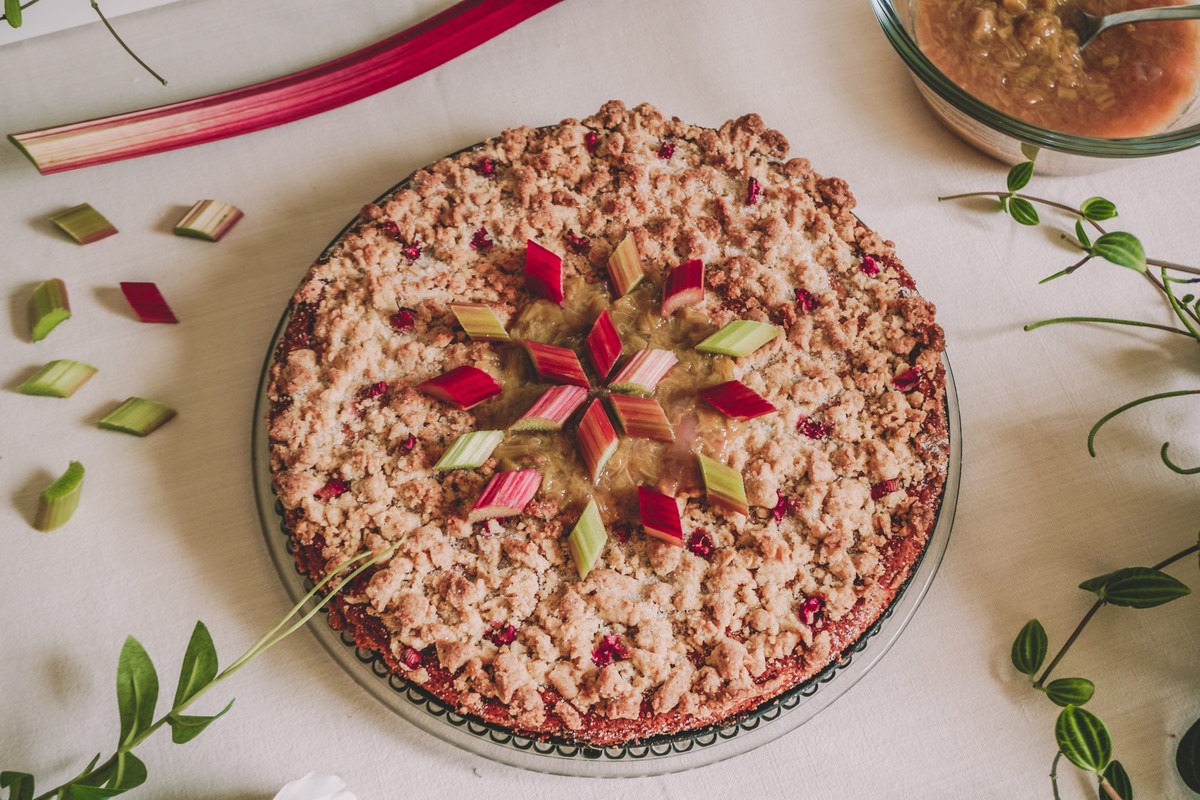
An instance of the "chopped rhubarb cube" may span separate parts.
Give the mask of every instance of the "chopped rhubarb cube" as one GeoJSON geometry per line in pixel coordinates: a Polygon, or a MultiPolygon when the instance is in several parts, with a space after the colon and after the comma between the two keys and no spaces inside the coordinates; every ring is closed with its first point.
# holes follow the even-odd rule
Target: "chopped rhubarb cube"
{"type": "Polygon", "coordinates": [[[138,317],[140,321],[150,323],[177,323],[178,320],[168,305],[155,283],[151,282],[121,282],[120,287],[126,299],[138,317]]]}
{"type": "Polygon", "coordinates": [[[777,489],[777,504],[771,509],[773,517],[776,521],[780,521],[795,510],[795,504],[792,499],[784,495],[781,491],[777,489]]]}
{"type": "Polygon", "coordinates": [[[814,419],[808,416],[802,416],[798,423],[797,429],[809,439],[820,440],[827,438],[830,432],[830,426],[827,424],[814,419]]]}
{"type": "Polygon", "coordinates": [[[813,294],[805,289],[798,288],[795,290],[796,306],[804,313],[810,313],[818,307],[818,302],[813,294]]]}
{"type": "Polygon", "coordinates": [[[577,235],[572,231],[568,231],[565,235],[565,239],[572,252],[578,255],[586,255],[590,252],[591,246],[589,238],[581,235],[577,235]]]}
{"type": "Polygon", "coordinates": [[[584,144],[586,149],[589,154],[594,154],[598,149],[600,144],[598,135],[595,131],[589,130],[584,136],[584,144]]]}
{"type": "Polygon", "coordinates": [[[423,662],[423,656],[421,652],[410,646],[406,646],[403,650],[399,658],[400,663],[408,670],[414,670],[421,666],[423,662]]]}
{"type": "Polygon", "coordinates": [[[655,398],[618,394],[611,394],[610,399],[617,418],[626,435],[632,438],[639,438],[670,443],[675,440],[671,425],[660,403],[655,398]]]}
{"type": "Polygon", "coordinates": [[[824,608],[825,604],[824,599],[818,596],[814,596],[808,598],[801,603],[799,611],[799,616],[802,623],[807,626],[812,626],[816,623],[824,608]]]}
{"type": "Polygon", "coordinates": [[[499,647],[512,643],[516,638],[517,632],[515,627],[511,624],[497,622],[492,625],[484,635],[484,638],[499,647]]]}
{"type": "Polygon", "coordinates": [[[462,469],[475,469],[483,465],[503,439],[504,435],[502,431],[475,431],[459,436],[451,447],[447,449],[433,468],[436,472],[462,469]]]}
{"type": "Polygon", "coordinates": [[[461,409],[469,409],[501,393],[502,389],[497,381],[490,374],[473,366],[465,365],[417,385],[416,389],[461,409]]]}
{"type": "Polygon", "coordinates": [[[478,159],[470,168],[483,177],[493,177],[496,173],[495,162],[490,158],[485,156],[478,159]]]}
{"type": "Polygon", "coordinates": [[[476,303],[450,303],[449,307],[466,333],[473,339],[485,341],[502,341],[510,338],[494,309],[487,305],[476,303]]]}
{"type": "Polygon", "coordinates": [[[739,381],[734,380],[699,391],[700,396],[713,407],[730,418],[744,421],[777,411],[775,406],[739,381]]]}
{"type": "Polygon", "coordinates": [[[531,240],[528,239],[525,264],[525,281],[527,289],[534,295],[545,298],[561,306],[564,298],[562,260],[560,256],[531,240]]]}
{"type": "Polygon", "coordinates": [[[586,466],[593,484],[597,481],[604,467],[617,448],[619,440],[601,401],[595,398],[586,410],[580,423],[576,436],[578,451],[586,466]]]}
{"type": "Polygon", "coordinates": [[[174,227],[175,235],[197,238],[216,243],[243,217],[243,212],[230,204],[210,199],[197,201],[174,227]]]}
{"type": "Polygon", "coordinates": [[[741,473],[732,467],[720,463],[700,453],[698,457],[702,476],[709,502],[722,506],[736,513],[747,515],[749,511],[747,498],[741,473]]]}
{"type": "Polygon", "coordinates": [[[675,151],[675,143],[670,140],[664,140],[657,152],[657,157],[662,160],[667,160],[671,159],[675,151]]]}
{"type": "Polygon", "coordinates": [[[595,564],[607,540],[607,535],[594,498],[589,501],[577,523],[570,533],[568,540],[568,547],[577,570],[580,580],[585,579],[595,564]]]}
{"type": "Polygon", "coordinates": [[[586,339],[586,348],[589,359],[596,372],[602,380],[607,379],[620,356],[622,351],[622,345],[619,334],[612,320],[609,310],[605,309],[598,317],[586,339]]]}
{"type": "Polygon", "coordinates": [[[519,431],[554,431],[561,430],[570,417],[587,398],[587,390],[578,386],[570,385],[556,385],[548,387],[534,404],[515,422],[510,426],[510,430],[519,431]]]}
{"type": "Polygon", "coordinates": [[[705,300],[704,283],[704,265],[700,259],[693,259],[671,269],[664,284],[660,316],[668,317],[681,307],[692,307],[700,305],[705,300]]]}
{"type": "Polygon", "coordinates": [[[635,354],[625,366],[619,371],[610,384],[610,391],[647,395],[653,392],[659,382],[678,361],[678,357],[672,351],[648,348],[635,354]]]}
{"type": "Polygon", "coordinates": [[[912,367],[893,378],[893,386],[898,390],[905,393],[913,391],[918,387],[921,377],[920,369],[917,367],[912,367]]]}
{"type": "Polygon", "coordinates": [[[389,324],[395,331],[400,332],[408,331],[413,329],[415,321],[415,313],[412,309],[404,308],[399,308],[396,312],[392,313],[389,318],[389,324]]]}
{"type": "Polygon", "coordinates": [[[744,203],[748,206],[756,205],[760,200],[762,192],[762,187],[760,182],[754,177],[749,177],[747,184],[747,189],[744,203]]]}
{"type": "Polygon", "coordinates": [[[618,661],[628,658],[628,651],[618,636],[609,634],[603,637],[601,643],[593,650],[592,657],[593,663],[600,668],[618,661]]]}
{"type": "Polygon", "coordinates": [[[879,263],[875,258],[869,255],[865,255],[862,259],[861,267],[861,271],[868,276],[875,276],[879,274],[881,270],[879,263]]]}
{"type": "Polygon", "coordinates": [[[635,240],[631,233],[627,235],[613,252],[608,262],[608,271],[617,299],[627,294],[639,285],[645,277],[645,271],[638,252],[635,240]]]}
{"type": "Polygon", "coordinates": [[[494,241],[491,239],[486,227],[481,227],[475,231],[470,242],[471,248],[479,252],[489,252],[494,246],[494,241]]]}
{"type": "Polygon", "coordinates": [[[589,383],[575,352],[567,348],[526,340],[523,344],[528,352],[541,382],[569,384],[589,389],[589,383]]]}
{"type": "Polygon", "coordinates": [[[872,499],[879,500],[897,491],[900,487],[898,479],[889,479],[873,484],[870,488],[870,492],[872,499]]]}
{"type": "Polygon", "coordinates": [[[642,486],[638,486],[638,497],[642,523],[646,534],[672,545],[683,546],[682,523],[676,499],[642,486]]]}
{"type": "Polygon", "coordinates": [[[696,345],[695,349],[702,352],[739,357],[749,356],[765,345],[779,336],[780,330],[776,326],[749,320],[734,320],[696,345]]]}
{"type": "Polygon", "coordinates": [[[710,559],[715,549],[715,546],[708,532],[704,530],[698,530],[692,534],[687,545],[688,550],[699,557],[706,560],[710,559]]]}
{"type": "Polygon", "coordinates": [[[337,498],[348,491],[349,486],[344,480],[337,478],[331,478],[324,486],[315,493],[316,497],[321,500],[326,501],[337,498]]]}
{"type": "Polygon", "coordinates": [[[468,516],[468,521],[472,523],[492,519],[519,515],[533,498],[541,484],[542,477],[539,471],[532,469],[499,472],[491,478],[468,516]]]}

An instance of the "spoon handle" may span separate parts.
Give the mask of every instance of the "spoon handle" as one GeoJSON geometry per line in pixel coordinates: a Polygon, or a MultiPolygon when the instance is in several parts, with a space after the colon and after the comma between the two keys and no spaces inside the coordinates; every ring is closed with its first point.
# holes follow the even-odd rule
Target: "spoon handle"
{"type": "Polygon", "coordinates": [[[1189,19],[1200,18],[1200,4],[1194,4],[1142,9],[1108,14],[1102,17],[1103,22],[1100,31],[1111,27],[1132,22],[1160,20],[1189,19]]]}

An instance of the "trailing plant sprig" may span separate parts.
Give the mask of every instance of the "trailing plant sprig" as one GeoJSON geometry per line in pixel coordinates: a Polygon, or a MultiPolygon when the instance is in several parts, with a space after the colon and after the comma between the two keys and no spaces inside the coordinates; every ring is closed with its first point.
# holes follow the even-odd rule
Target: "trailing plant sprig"
{"type": "MultiPolygon", "coordinates": [[[[146,71],[163,85],[167,85],[167,81],[138,56],[126,43],[111,24],[101,9],[97,0],[90,0],[91,6],[109,33],[129,56],[146,71]]],[[[4,13],[0,15],[0,21],[5,21],[12,28],[19,28],[23,23],[23,10],[37,3],[40,0],[28,0],[24,4],[17,0],[4,0],[4,13]]]]}
{"type": "MultiPolygon", "coordinates": [[[[1079,587],[1097,597],[1043,671],[1043,665],[1049,652],[1049,637],[1037,618],[1025,623],[1012,644],[1010,656],[1014,669],[1027,676],[1033,688],[1045,694],[1052,703],[1061,707],[1054,728],[1057,750],[1049,773],[1054,800],[1059,800],[1058,767],[1062,759],[1095,776],[1100,800],[1133,800],[1132,782],[1123,764],[1114,758],[1112,737],[1100,717],[1082,707],[1093,698],[1096,686],[1082,677],[1049,678],[1095,615],[1107,606],[1137,609],[1153,608],[1189,595],[1190,587],[1162,570],[1200,550],[1200,541],[1151,567],[1128,567],[1084,581],[1079,587]]],[[[1083,254],[1081,259],[1042,280],[1041,284],[1072,274],[1095,258],[1141,273],[1165,299],[1174,316],[1174,325],[1096,316],[1066,316],[1027,324],[1026,332],[1061,323],[1094,323],[1155,329],[1181,335],[1200,343],[1200,301],[1192,294],[1177,295],[1175,286],[1200,281],[1196,278],[1181,278],[1172,273],[1200,275],[1200,269],[1147,257],[1141,241],[1130,232],[1106,230],[1100,223],[1118,217],[1116,205],[1103,197],[1092,197],[1075,206],[1021,193],[1033,177],[1033,160],[1015,165],[1008,174],[1005,191],[977,192],[939,197],[939,201],[993,196],[999,200],[999,209],[1021,225],[1034,226],[1041,223],[1036,206],[1050,207],[1074,217],[1073,234],[1064,231],[1062,238],[1083,254]]],[[[1185,785],[1200,794],[1200,720],[1195,721],[1181,738],[1176,754],[1176,768],[1185,785]]],[[[1116,416],[1149,402],[1200,394],[1200,389],[1158,392],[1130,401],[1102,416],[1087,434],[1088,454],[1096,457],[1095,440],[1100,429],[1116,416]]],[[[1163,444],[1159,454],[1165,466],[1183,475],[1200,474],[1200,467],[1182,467],[1169,458],[1169,442],[1163,444]]]]}
{"type": "Polygon", "coordinates": [[[117,702],[119,714],[119,739],[115,751],[104,762],[98,753],[77,776],[35,797],[35,778],[30,772],[0,771],[0,789],[8,788],[7,800],[99,800],[116,796],[143,784],[147,778],[147,767],[133,752],[136,747],[164,726],[170,728],[172,741],[181,744],[191,741],[232,708],[232,699],[217,714],[198,716],[183,713],[207,692],[303,626],[356,577],[375,565],[387,560],[401,544],[401,540],[378,554],[360,553],[331,571],[274,626],[224,669],[218,672],[218,658],[212,638],[203,622],[197,622],[185,652],[175,693],[170,709],[155,719],[159,689],[157,670],[142,645],[132,636],[126,638],[118,659],[117,674],[117,702]],[[334,581],[341,582],[309,609],[304,608],[334,581]]]}

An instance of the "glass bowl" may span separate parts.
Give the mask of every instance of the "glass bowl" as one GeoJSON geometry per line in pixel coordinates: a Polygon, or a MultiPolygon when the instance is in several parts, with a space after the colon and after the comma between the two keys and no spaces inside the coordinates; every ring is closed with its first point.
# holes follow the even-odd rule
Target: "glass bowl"
{"type": "Polygon", "coordinates": [[[1200,144],[1200,105],[1194,97],[1183,112],[1166,130],[1153,135],[1130,138],[1105,138],[1077,135],[1047,129],[1016,119],[976,99],[944,75],[922,52],[915,39],[915,19],[918,0],[870,0],[872,8],[886,36],[906,65],[922,97],[937,118],[949,129],[974,147],[1008,164],[1036,158],[1039,172],[1051,174],[1086,174],[1115,166],[1115,159],[1135,158],[1179,152],[1200,144]]]}

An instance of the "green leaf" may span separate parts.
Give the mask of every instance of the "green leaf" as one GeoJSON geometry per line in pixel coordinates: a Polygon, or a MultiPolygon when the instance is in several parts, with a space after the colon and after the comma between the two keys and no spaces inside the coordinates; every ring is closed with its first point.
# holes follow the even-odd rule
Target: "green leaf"
{"type": "Polygon", "coordinates": [[[1028,201],[1023,198],[1015,197],[1011,197],[1009,201],[1007,210],[1012,218],[1020,224],[1030,226],[1036,226],[1039,222],[1039,216],[1034,206],[1028,201]]]}
{"type": "Polygon", "coordinates": [[[1079,584],[1079,588],[1089,592],[1098,593],[1105,587],[1109,579],[1114,576],[1117,572],[1111,572],[1087,580],[1079,584]]]}
{"type": "Polygon", "coordinates": [[[1200,793],[1200,719],[1198,719],[1181,738],[1176,755],[1176,764],[1178,772],[1186,785],[1194,791],[1200,793]]]}
{"type": "MultiPolygon", "coordinates": [[[[1093,589],[1099,598],[1114,606],[1143,609],[1155,607],[1187,595],[1190,591],[1189,587],[1173,577],[1159,570],[1145,567],[1130,567],[1109,574],[1098,588],[1093,589]]],[[[1081,588],[1085,588],[1100,578],[1081,584],[1081,588]]]]}
{"type": "Polygon", "coordinates": [[[172,741],[177,744],[182,744],[190,741],[204,731],[207,726],[230,710],[234,701],[232,700],[218,714],[210,716],[190,716],[175,714],[168,716],[168,723],[172,730],[172,741]]]}
{"type": "Polygon", "coordinates": [[[200,691],[211,683],[218,671],[218,657],[211,636],[203,623],[198,621],[194,629],[184,657],[178,684],[174,699],[173,706],[177,707],[191,699],[200,691]]]}
{"type": "Polygon", "coordinates": [[[0,772],[0,788],[9,788],[8,800],[31,800],[34,796],[34,776],[31,774],[13,771],[0,772]]]}
{"type": "Polygon", "coordinates": [[[1092,245],[1092,243],[1086,232],[1081,220],[1076,220],[1075,225],[1075,229],[1078,240],[1083,247],[1090,249],[1092,245]]]}
{"type": "MultiPolygon", "coordinates": [[[[1133,792],[1130,779],[1122,764],[1117,760],[1113,760],[1104,771],[1103,776],[1123,800],[1133,800],[1133,792]]],[[[1098,787],[1098,794],[1099,800],[1112,800],[1102,787],[1098,787]]]]}
{"type": "Polygon", "coordinates": [[[1059,715],[1055,725],[1055,738],[1060,750],[1069,761],[1079,768],[1100,774],[1110,762],[1112,753],[1112,741],[1105,725],[1097,716],[1083,709],[1073,706],[1067,706],[1059,715]]]}
{"type": "Polygon", "coordinates": [[[1090,249],[1091,255],[1102,258],[1112,263],[1143,273],[1147,272],[1147,262],[1142,244],[1136,237],[1129,233],[1116,231],[1104,234],[1097,238],[1090,249]]]}
{"type": "Polygon", "coordinates": [[[1113,218],[1118,215],[1115,205],[1106,199],[1101,197],[1091,197],[1084,201],[1080,207],[1080,211],[1086,219],[1097,221],[1101,221],[1113,218]]]}
{"type": "Polygon", "coordinates": [[[1045,690],[1050,700],[1058,706],[1065,707],[1070,705],[1081,706],[1087,703],[1094,696],[1095,686],[1090,680],[1082,678],[1061,678],[1052,681],[1045,686],[1045,690]]]}
{"type": "Polygon", "coordinates": [[[19,28],[22,24],[22,10],[20,0],[5,0],[4,7],[5,18],[11,28],[19,28]]]}
{"type": "Polygon", "coordinates": [[[131,636],[126,639],[119,657],[117,675],[117,694],[121,728],[119,744],[129,745],[138,735],[152,724],[158,693],[158,681],[155,669],[147,653],[137,640],[131,636]]]}
{"type": "Polygon", "coordinates": [[[1033,619],[1026,623],[1018,634],[1012,645],[1011,658],[1014,667],[1020,672],[1032,677],[1040,668],[1047,654],[1048,648],[1048,637],[1039,620],[1033,619]]]}
{"type": "Polygon", "coordinates": [[[122,791],[127,791],[143,784],[147,778],[147,770],[143,762],[130,752],[123,752],[118,754],[116,768],[107,784],[107,788],[122,791]]]}
{"type": "Polygon", "coordinates": [[[1028,143],[1022,142],[1020,146],[1021,153],[1031,162],[1035,162],[1040,150],[1038,146],[1028,143]]]}
{"type": "Polygon", "coordinates": [[[1007,177],[1007,188],[1010,193],[1019,191],[1027,185],[1032,177],[1034,169],[1034,164],[1031,160],[1014,165],[1010,170],[1007,177]]]}

